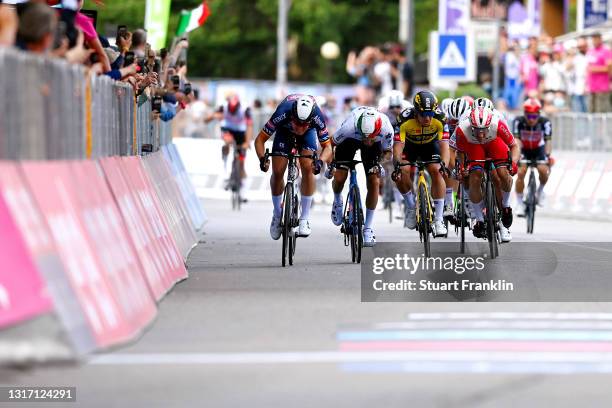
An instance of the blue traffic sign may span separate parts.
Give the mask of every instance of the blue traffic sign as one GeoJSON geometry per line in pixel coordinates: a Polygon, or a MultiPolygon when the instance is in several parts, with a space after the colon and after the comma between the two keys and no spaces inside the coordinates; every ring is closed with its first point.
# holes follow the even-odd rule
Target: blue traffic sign
{"type": "Polygon", "coordinates": [[[440,79],[449,78],[466,77],[468,72],[467,39],[467,35],[451,35],[439,34],[438,61],[438,75],[440,79]]]}

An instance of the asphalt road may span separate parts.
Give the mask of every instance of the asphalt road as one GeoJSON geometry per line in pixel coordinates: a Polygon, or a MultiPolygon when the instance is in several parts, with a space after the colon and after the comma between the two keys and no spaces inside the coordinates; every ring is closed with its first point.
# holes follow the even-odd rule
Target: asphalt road
{"type": "MultiPolygon", "coordinates": [[[[298,241],[296,266],[280,268],[280,241],[271,241],[268,232],[271,210],[269,203],[248,203],[241,212],[230,212],[229,200],[204,203],[210,219],[206,234],[188,260],[190,278],[177,286],[161,303],[158,318],[144,336],[135,343],[107,353],[101,353],[78,365],[45,367],[28,370],[0,370],[0,383],[18,385],[61,385],[77,387],[77,402],[66,406],[103,407],[315,407],[541,407],[610,406],[612,373],[612,305],[604,302],[514,303],[456,302],[440,303],[361,303],[359,268],[349,262],[349,251],[343,245],[337,228],[331,225],[327,206],[313,209],[311,237],[298,241]]],[[[516,242],[574,241],[566,250],[579,252],[589,247],[588,241],[612,241],[612,229],[606,224],[567,220],[547,216],[536,219],[536,235],[524,235],[524,220],[517,220],[513,231],[516,242]]],[[[416,234],[402,228],[399,220],[390,225],[381,211],[375,223],[378,242],[416,240],[416,234]]],[[[580,278],[580,270],[566,271],[560,284],[572,291],[572,279],[580,278]]]]}

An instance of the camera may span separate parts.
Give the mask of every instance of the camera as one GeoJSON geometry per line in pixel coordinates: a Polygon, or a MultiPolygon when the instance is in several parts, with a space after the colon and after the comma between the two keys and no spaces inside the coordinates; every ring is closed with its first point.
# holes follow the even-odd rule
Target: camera
{"type": "Polygon", "coordinates": [[[127,26],[123,25],[119,25],[117,29],[116,39],[122,38],[126,39],[128,31],[127,30],[127,26]]]}
{"type": "Polygon", "coordinates": [[[192,91],[192,87],[190,82],[189,84],[188,82],[184,84],[184,86],[183,91],[185,95],[189,95],[192,91]]]}

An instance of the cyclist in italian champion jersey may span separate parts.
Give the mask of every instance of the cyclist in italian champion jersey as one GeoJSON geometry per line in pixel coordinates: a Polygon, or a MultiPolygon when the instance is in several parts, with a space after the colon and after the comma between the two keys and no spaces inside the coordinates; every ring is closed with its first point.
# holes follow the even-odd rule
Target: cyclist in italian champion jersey
{"type": "MultiPolygon", "coordinates": [[[[524,116],[517,117],[514,121],[513,131],[515,138],[520,141],[522,155],[525,160],[535,160],[539,162],[537,166],[540,181],[536,196],[537,204],[543,207],[545,198],[544,188],[548,180],[550,172],[550,166],[542,162],[548,162],[553,161],[550,159],[552,148],[552,125],[549,119],[541,116],[542,105],[536,98],[529,98],[523,103],[524,116]]],[[[527,166],[523,165],[519,167],[516,188],[516,193],[518,205],[517,212],[517,216],[523,216],[525,211],[523,203],[524,180],[527,170],[527,166]]]]}
{"type": "MultiPolygon", "coordinates": [[[[502,195],[497,197],[498,203],[501,202],[502,223],[500,227],[501,242],[510,242],[512,238],[509,230],[513,220],[510,204],[510,194],[513,182],[512,175],[516,174],[518,161],[520,157],[520,149],[507,125],[496,116],[492,110],[482,107],[475,107],[471,112],[469,117],[462,120],[456,130],[457,148],[466,156],[467,160],[484,160],[488,158],[498,161],[508,160],[510,150],[511,162],[510,170],[503,165],[497,166],[493,175],[497,193],[502,195]]],[[[468,167],[469,175],[469,192],[472,210],[471,214],[476,220],[473,231],[475,237],[484,238],[486,233],[484,226],[484,211],[483,193],[481,188],[483,173],[483,163],[470,163],[468,167]]]]}
{"type": "MultiPolygon", "coordinates": [[[[398,162],[403,155],[408,161],[414,162],[419,159],[423,161],[431,161],[437,154],[448,166],[448,143],[442,140],[448,141],[449,136],[444,114],[439,110],[436,96],[431,91],[421,91],[415,95],[413,103],[414,108],[402,111],[398,117],[399,131],[396,131],[394,147],[394,160],[398,162]],[[442,150],[446,148],[446,157],[442,150]]],[[[432,180],[432,196],[434,200],[435,212],[435,218],[432,227],[435,237],[447,235],[447,229],[443,222],[445,187],[444,179],[440,173],[440,164],[430,164],[427,168],[432,180]]],[[[416,228],[416,205],[410,169],[406,167],[402,167],[399,177],[395,180],[398,188],[404,197],[406,214],[405,221],[408,228],[412,229],[416,228]]]]}
{"type": "Polygon", "coordinates": [[[221,120],[221,125],[222,137],[225,143],[222,149],[222,156],[225,167],[227,164],[227,159],[232,142],[236,142],[236,147],[240,149],[242,172],[244,177],[244,157],[252,139],[253,128],[253,124],[250,107],[242,106],[238,94],[230,94],[223,105],[218,107],[216,111],[205,119],[206,124],[213,120],[221,120]]]}
{"type": "MultiPolygon", "coordinates": [[[[300,94],[293,94],[287,96],[278,106],[275,112],[260,132],[255,141],[255,149],[260,162],[260,169],[266,173],[270,165],[270,160],[265,160],[265,143],[271,136],[275,135],[272,149],[272,153],[282,153],[289,154],[295,146],[301,154],[314,154],[317,150],[317,139],[322,148],[320,159],[313,161],[306,158],[299,158],[302,177],[301,184],[301,213],[299,222],[298,235],[305,237],[309,236],[311,232],[309,217],[312,200],[315,189],[315,175],[320,173],[323,162],[330,163],[332,158],[332,152],[330,139],[326,125],[320,110],[312,96],[300,94]]],[[[270,183],[272,192],[273,214],[270,230],[271,237],[276,240],[281,236],[281,226],[282,204],[284,185],[284,175],[289,161],[285,157],[273,156],[272,161],[272,173],[270,183]]]]}
{"type": "MultiPolygon", "coordinates": [[[[364,246],[374,246],[376,241],[372,226],[379,195],[379,176],[384,178],[384,171],[379,163],[384,153],[386,160],[390,159],[394,135],[394,129],[388,117],[374,108],[363,106],[354,109],[344,121],[333,136],[332,141],[334,147],[334,156],[337,161],[348,161],[353,159],[357,150],[360,151],[367,182],[366,213],[363,233],[364,237],[364,246]]],[[[334,192],[334,200],[331,213],[332,222],[338,226],[342,224],[343,214],[343,204],[342,191],[348,175],[347,167],[338,166],[333,175],[332,187],[334,192]]]]}

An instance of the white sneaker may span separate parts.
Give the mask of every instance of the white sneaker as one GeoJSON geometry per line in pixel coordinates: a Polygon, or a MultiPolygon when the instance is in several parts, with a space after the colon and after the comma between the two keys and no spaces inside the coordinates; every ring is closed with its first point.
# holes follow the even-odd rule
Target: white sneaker
{"type": "Polygon", "coordinates": [[[342,224],[343,218],[343,203],[334,201],[333,206],[332,204],[331,218],[334,225],[339,226],[342,224]]]}
{"type": "Polygon", "coordinates": [[[546,202],[546,193],[543,191],[542,191],[538,194],[537,195],[537,205],[541,207],[544,207],[546,202]]]}
{"type": "Polygon", "coordinates": [[[416,228],[416,209],[405,206],[404,210],[405,210],[404,226],[412,230],[416,228]]]}
{"type": "Polygon", "coordinates": [[[504,227],[504,226],[500,221],[499,225],[500,229],[500,235],[501,241],[502,243],[506,243],[511,242],[512,238],[512,236],[509,229],[504,227]]]}
{"type": "Polygon", "coordinates": [[[446,227],[443,222],[439,220],[435,220],[432,226],[434,238],[435,237],[447,236],[448,232],[446,227]]]}
{"type": "Polygon", "coordinates": [[[372,228],[365,228],[363,231],[363,246],[366,247],[373,247],[376,243],[375,237],[372,228]]]}
{"type": "Polygon", "coordinates": [[[282,233],[281,222],[281,217],[273,214],[272,220],[270,226],[270,234],[273,240],[278,240],[280,237],[282,233]]]}
{"type": "Polygon", "coordinates": [[[298,232],[298,236],[303,237],[308,237],[311,233],[311,229],[309,224],[309,220],[304,219],[300,219],[299,222],[298,232]]]}
{"type": "Polygon", "coordinates": [[[515,211],[517,217],[525,217],[525,204],[521,202],[516,206],[515,211]]]}

